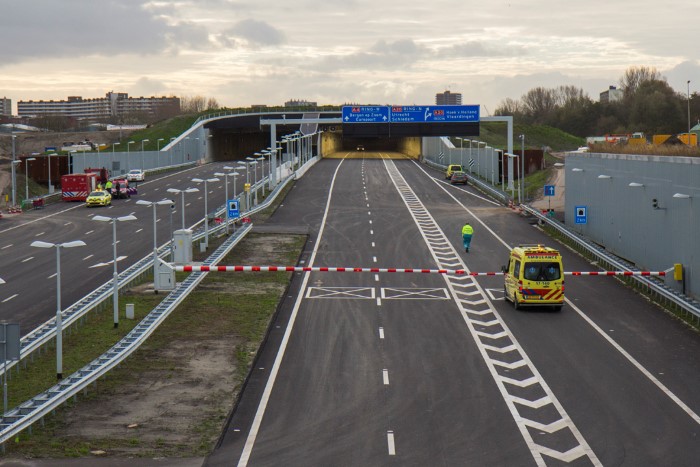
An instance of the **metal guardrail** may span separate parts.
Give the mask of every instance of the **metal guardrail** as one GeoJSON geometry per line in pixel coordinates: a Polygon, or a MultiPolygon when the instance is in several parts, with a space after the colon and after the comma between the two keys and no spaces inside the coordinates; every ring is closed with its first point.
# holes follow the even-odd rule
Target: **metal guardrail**
{"type": "MultiPolygon", "coordinates": [[[[191,275],[177,287],[128,334],[107,352],[48,390],[17,406],[0,418],[0,444],[4,446],[5,442],[32,425],[108,372],[136,350],[167,316],[201,281],[206,273],[196,273],[191,275]]],[[[109,281],[61,313],[66,328],[112,295],[113,290],[109,281]]],[[[20,353],[20,361],[42,345],[55,337],[55,317],[23,338],[20,353]]],[[[212,265],[221,260],[252,228],[252,224],[248,224],[244,227],[239,229],[212,254],[203,264],[212,265]]],[[[123,272],[124,279],[119,281],[119,288],[124,287],[152,265],[152,255],[141,260],[123,272]]],[[[269,207],[284,187],[296,178],[296,171],[287,177],[271,192],[263,203],[243,213],[247,216],[269,207]]],[[[169,252],[170,242],[158,247],[157,253],[160,257],[169,252]]],[[[201,226],[193,237],[193,242],[204,237],[204,230],[201,226]]],[[[227,227],[224,223],[210,230],[214,233],[227,227]]],[[[263,186],[265,179],[261,179],[256,185],[263,186]]],[[[318,159],[312,159],[307,164],[314,164],[318,159]]],[[[225,206],[215,212],[225,211],[225,206]]]]}
{"type": "MultiPolygon", "coordinates": [[[[571,231],[558,221],[542,214],[541,212],[526,205],[521,205],[521,208],[526,212],[536,217],[539,222],[545,223],[576,244],[601,261],[611,265],[615,269],[629,271],[639,271],[640,269],[628,262],[609,253],[603,248],[588,240],[584,237],[576,233],[571,231]]],[[[630,276],[630,278],[653,292],[659,296],[673,303],[682,309],[694,315],[700,321],[700,303],[658,281],[642,276],[630,276]]]]}
{"type": "MultiPolygon", "coordinates": [[[[84,389],[98,380],[134,352],[205,277],[207,273],[192,273],[181,283],[133,329],[107,352],[46,391],[19,405],[0,418],[0,443],[4,443],[23,430],[29,427],[84,389]]],[[[252,223],[240,229],[217,249],[203,264],[214,265],[224,257],[252,228],[252,223]]]]}

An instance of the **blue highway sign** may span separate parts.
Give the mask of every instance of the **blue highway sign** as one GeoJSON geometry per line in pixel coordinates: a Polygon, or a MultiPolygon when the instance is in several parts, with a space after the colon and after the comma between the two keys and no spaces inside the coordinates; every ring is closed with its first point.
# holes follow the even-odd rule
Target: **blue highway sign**
{"type": "Polygon", "coordinates": [[[234,219],[240,216],[239,205],[239,201],[237,200],[229,200],[227,201],[228,211],[228,216],[230,219],[234,219]]]}
{"type": "Polygon", "coordinates": [[[553,185],[544,185],[544,196],[555,196],[555,186],[553,185]]]}
{"type": "Polygon", "coordinates": [[[480,116],[479,105],[469,105],[463,106],[447,105],[445,106],[392,106],[390,119],[392,123],[413,123],[436,122],[480,122],[480,116]]]}
{"type": "Polygon", "coordinates": [[[575,224],[587,224],[587,206],[576,206],[575,209],[575,224]]]}
{"type": "Polygon", "coordinates": [[[389,106],[343,106],[342,111],[342,119],[343,123],[389,123],[389,106]]]}

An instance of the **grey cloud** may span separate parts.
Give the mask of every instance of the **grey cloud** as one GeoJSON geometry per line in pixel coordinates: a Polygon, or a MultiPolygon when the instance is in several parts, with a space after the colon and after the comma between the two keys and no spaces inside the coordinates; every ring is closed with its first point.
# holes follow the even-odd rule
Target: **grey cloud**
{"type": "Polygon", "coordinates": [[[348,55],[328,57],[321,62],[320,69],[361,69],[365,68],[376,69],[391,69],[399,66],[408,67],[417,60],[430,55],[430,49],[418,44],[411,40],[400,40],[392,42],[387,42],[383,40],[377,42],[367,50],[348,55]]]}
{"type": "Polygon", "coordinates": [[[459,58],[482,57],[497,57],[519,56],[526,55],[527,51],[524,47],[518,46],[492,46],[476,41],[469,41],[442,48],[438,52],[439,56],[446,58],[459,58]]]}
{"type": "Polygon", "coordinates": [[[161,14],[162,10],[147,5],[146,0],[113,0],[96,2],[80,0],[33,0],[31,10],[20,2],[4,2],[3,12],[0,16],[0,43],[7,44],[0,49],[0,63],[7,64],[34,60],[38,58],[55,58],[68,57],[74,60],[80,60],[88,56],[106,56],[135,53],[144,55],[176,51],[179,46],[185,45],[198,48],[206,44],[207,38],[206,29],[192,23],[182,22],[176,25],[169,25],[161,14]]]}
{"type": "Polygon", "coordinates": [[[267,46],[280,45],[286,41],[284,34],[272,26],[265,22],[252,19],[247,19],[239,22],[222,35],[229,41],[235,41],[236,38],[241,38],[251,44],[256,45],[267,46]]]}

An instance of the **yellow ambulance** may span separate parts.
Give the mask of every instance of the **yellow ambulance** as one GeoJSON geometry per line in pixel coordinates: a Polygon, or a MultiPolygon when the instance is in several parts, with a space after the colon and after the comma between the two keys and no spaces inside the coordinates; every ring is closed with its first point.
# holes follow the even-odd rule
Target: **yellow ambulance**
{"type": "Polygon", "coordinates": [[[504,277],[504,288],[505,298],[513,303],[515,310],[525,306],[551,306],[558,312],[564,303],[564,278],[561,254],[557,250],[541,245],[519,245],[510,252],[508,265],[503,267],[504,277]]]}

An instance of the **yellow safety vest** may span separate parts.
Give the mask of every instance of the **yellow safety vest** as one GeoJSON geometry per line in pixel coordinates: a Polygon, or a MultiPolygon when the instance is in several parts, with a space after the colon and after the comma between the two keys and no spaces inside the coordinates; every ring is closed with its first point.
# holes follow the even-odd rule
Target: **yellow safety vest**
{"type": "Polygon", "coordinates": [[[462,235],[473,235],[473,228],[469,225],[464,225],[462,229],[462,235]]]}

